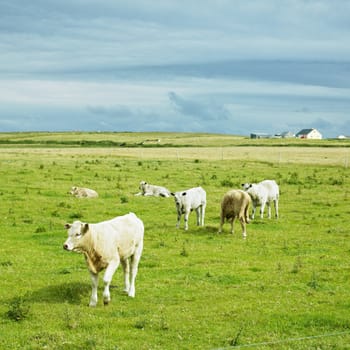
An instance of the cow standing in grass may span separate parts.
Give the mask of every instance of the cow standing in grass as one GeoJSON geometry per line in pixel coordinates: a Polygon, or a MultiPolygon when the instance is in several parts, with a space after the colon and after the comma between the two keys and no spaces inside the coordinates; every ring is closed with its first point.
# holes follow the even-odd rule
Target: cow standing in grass
{"type": "Polygon", "coordinates": [[[123,216],[118,216],[113,219],[94,224],[90,224],[77,221],[71,224],[66,224],[65,227],[68,231],[68,237],[63,246],[65,250],[79,252],[84,254],[92,280],[92,292],[90,302],[90,306],[96,306],[98,300],[97,295],[99,273],[105,268],[105,272],[103,280],[105,285],[103,295],[104,304],[110,303],[110,293],[109,288],[112,278],[120,263],[121,263],[124,271],[125,292],[131,297],[135,297],[135,281],[143,248],[144,224],[134,213],[130,213],[123,216]]]}
{"type": "Polygon", "coordinates": [[[242,233],[244,240],[246,237],[246,224],[249,223],[249,208],[251,201],[249,194],[244,191],[240,190],[229,190],[224,196],[221,203],[220,224],[219,233],[221,233],[225,220],[229,220],[231,227],[231,233],[235,232],[234,231],[234,222],[236,218],[240,221],[242,229],[242,233]]]}
{"type": "Polygon", "coordinates": [[[182,191],[176,192],[171,194],[174,198],[177,211],[177,222],[176,227],[179,227],[182,214],[184,214],[184,229],[188,231],[188,221],[189,215],[192,210],[196,210],[197,220],[197,225],[204,226],[205,213],[206,205],[206,194],[205,190],[201,187],[197,187],[182,191]]]}
{"type": "Polygon", "coordinates": [[[271,202],[275,203],[274,204],[275,212],[275,217],[278,218],[279,214],[279,187],[275,180],[265,180],[256,184],[254,183],[248,183],[242,184],[243,189],[251,196],[252,202],[252,219],[254,219],[257,206],[260,206],[260,217],[263,218],[265,205],[267,205],[268,209],[268,218],[271,218],[271,202]]]}

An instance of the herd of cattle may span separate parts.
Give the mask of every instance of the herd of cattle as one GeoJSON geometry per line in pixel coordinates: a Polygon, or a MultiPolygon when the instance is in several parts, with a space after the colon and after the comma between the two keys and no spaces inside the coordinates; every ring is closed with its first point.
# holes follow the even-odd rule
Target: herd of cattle
{"type": "MultiPolygon", "coordinates": [[[[120,263],[123,267],[125,291],[130,297],[135,297],[135,281],[143,248],[144,226],[142,221],[132,212],[123,216],[118,216],[113,219],[93,224],[85,223],[78,221],[64,225],[69,236],[63,245],[64,250],[80,252],[84,254],[92,280],[92,292],[89,306],[96,306],[97,301],[98,276],[100,271],[106,270],[103,277],[104,285],[103,300],[105,305],[110,302],[110,296],[109,287],[114,274],[120,263]]],[[[263,218],[265,206],[268,206],[268,217],[271,218],[271,205],[274,204],[276,219],[278,217],[279,185],[273,180],[265,180],[258,183],[248,183],[242,184],[242,190],[238,189],[229,190],[222,198],[221,207],[219,233],[222,232],[222,228],[226,220],[230,222],[232,234],[235,219],[239,220],[241,225],[243,238],[246,238],[246,225],[249,221],[249,210],[252,203],[252,212],[251,219],[255,218],[256,207],[260,206],[260,217],[263,218]]],[[[139,185],[140,191],[137,196],[149,196],[174,197],[177,214],[177,220],[176,227],[179,227],[182,215],[184,215],[184,229],[188,231],[188,219],[191,211],[196,211],[198,226],[204,226],[206,203],[206,192],[201,186],[182,191],[171,192],[165,187],[149,184],[142,180],[139,185]]],[[[79,187],[72,187],[69,193],[78,198],[89,198],[98,197],[98,193],[91,189],[79,187]]]]}

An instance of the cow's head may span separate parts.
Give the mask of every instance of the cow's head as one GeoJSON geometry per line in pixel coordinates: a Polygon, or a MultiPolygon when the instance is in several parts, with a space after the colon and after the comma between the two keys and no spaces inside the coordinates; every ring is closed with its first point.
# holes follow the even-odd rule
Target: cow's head
{"type": "Polygon", "coordinates": [[[72,195],[74,195],[78,192],[78,188],[76,186],[72,186],[74,187],[71,187],[71,189],[68,193],[72,195]]]}
{"type": "Polygon", "coordinates": [[[65,229],[67,229],[68,239],[64,242],[63,247],[64,249],[70,251],[81,251],[82,247],[82,239],[83,237],[89,229],[89,224],[87,223],[83,223],[79,221],[76,221],[72,224],[65,224],[65,229]]]}
{"type": "Polygon", "coordinates": [[[241,185],[243,189],[243,190],[247,191],[248,189],[252,187],[252,184],[250,183],[245,183],[241,185]]]}
{"type": "Polygon", "coordinates": [[[139,185],[139,189],[142,190],[144,189],[145,185],[147,185],[147,182],[145,181],[141,181],[139,185]]]}
{"type": "Polygon", "coordinates": [[[182,197],[185,196],[186,196],[186,192],[174,192],[176,193],[171,192],[171,195],[174,196],[175,203],[177,208],[181,208],[182,206],[182,197]]]}

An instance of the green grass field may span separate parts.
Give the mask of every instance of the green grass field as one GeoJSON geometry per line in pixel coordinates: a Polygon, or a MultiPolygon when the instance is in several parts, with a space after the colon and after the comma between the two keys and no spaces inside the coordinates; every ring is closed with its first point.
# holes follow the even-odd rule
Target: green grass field
{"type": "MultiPolygon", "coordinates": [[[[214,140],[204,142],[205,150],[179,147],[190,142],[175,134],[168,137],[178,141],[176,148],[153,149],[143,148],[74,148],[58,145],[49,148],[23,144],[18,149],[12,144],[0,147],[0,183],[1,235],[0,266],[1,276],[0,309],[0,349],[224,349],[247,348],[270,349],[350,349],[350,179],[347,161],[348,146],[334,144],[334,153],[327,153],[329,148],[312,145],[298,146],[287,156],[283,150],[264,144],[242,152],[239,141],[234,145],[216,135],[214,140]],[[135,212],[145,223],[145,245],[136,282],[136,298],[132,299],[123,294],[122,271],[118,269],[112,283],[110,305],[104,307],[102,299],[102,275],[100,281],[98,307],[89,309],[90,278],[82,255],[64,251],[62,245],[66,238],[65,223],[75,221],[97,222],[130,212],[135,212]],[[225,224],[223,233],[218,235],[220,202],[225,192],[245,182],[255,182],[268,178],[275,179],[280,185],[280,219],[256,219],[247,226],[248,240],[242,240],[240,225],[236,222],[234,235],[229,234],[229,224],[225,224]],[[188,232],[175,228],[176,214],[173,198],[136,197],[140,180],[165,186],[174,191],[201,185],[207,192],[208,201],[205,228],[195,227],[195,213],[191,213],[188,232]],[[67,194],[72,185],[91,187],[101,195],[96,199],[76,199],[67,194]],[[333,162],[333,158],[340,154],[339,161],[333,162]],[[265,146],[262,157],[258,151],[265,146]]],[[[152,134],[137,134],[138,139],[154,139],[152,134]]],[[[33,134],[33,138],[44,136],[33,134]]],[[[74,135],[66,134],[74,140],[74,135]]]]}

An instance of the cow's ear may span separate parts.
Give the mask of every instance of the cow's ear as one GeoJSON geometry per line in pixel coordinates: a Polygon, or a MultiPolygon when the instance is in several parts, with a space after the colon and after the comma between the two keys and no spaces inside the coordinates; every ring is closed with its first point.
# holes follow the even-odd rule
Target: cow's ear
{"type": "Polygon", "coordinates": [[[184,192],[183,191],[182,196],[184,196],[188,193],[184,192]]]}
{"type": "Polygon", "coordinates": [[[64,226],[65,229],[70,229],[72,225],[68,223],[67,222],[64,226]]]}
{"type": "Polygon", "coordinates": [[[171,192],[171,195],[174,196],[175,196],[175,193],[171,192]]]}
{"type": "Polygon", "coordinates": [[[241,185],[243,188],[245,184],[241,184],[241,185]]]}
{"type": "Polygon", "coordinates": [[[253,187],[252,186],[252,184],[249,184],[249,188],[253,187]]]}
{"type": "Polygon", "coordinates": [[[84,235],[89,229],[89,224],[87,223],[83,224],[82,223],[81,233],[84,235]]]}

